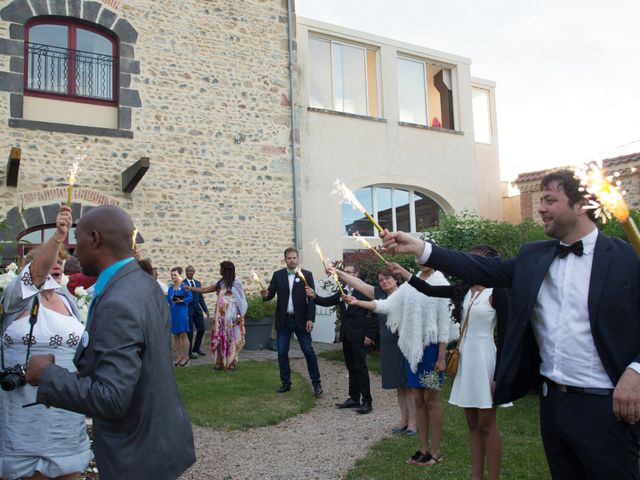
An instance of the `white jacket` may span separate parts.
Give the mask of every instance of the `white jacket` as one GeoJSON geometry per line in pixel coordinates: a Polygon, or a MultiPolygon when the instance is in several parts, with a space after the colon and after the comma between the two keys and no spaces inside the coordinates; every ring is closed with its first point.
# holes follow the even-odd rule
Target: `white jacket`
{"type": "MultiPolygon", "coordinates": [[[[398,332],[399,337],[398,346],[410,365],[411,370],[415,373],[423,355],[424,349],[428,344],[447,343],[458,338],[459,334],[459,328],[451,319],[449,304],[449,299],[445,298],[428,297],[415,289],[407,283],[403,283],[398,289],[385,300],[376,300],[376,312],[387,315],[387,325],[392,332],[398,332]]],[[[427,280],[430,285],[449,285],[449,283],[441,272],[436,271],[427,280]]]]}

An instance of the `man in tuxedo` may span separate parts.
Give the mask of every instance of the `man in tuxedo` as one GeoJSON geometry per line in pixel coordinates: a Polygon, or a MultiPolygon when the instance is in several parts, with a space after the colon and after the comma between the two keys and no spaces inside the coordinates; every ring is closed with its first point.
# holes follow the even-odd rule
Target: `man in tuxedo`
{"type": "Polygon", "coordinates": [[[426,243],[402,232],[383,233],[384,245],[390,252],[416,253],[420,262],[473,283],[491,287],[512,288],[512,307],[506,329],[505,342],[495,376],[494,404],[500,404],[523,397],[535,385],[540,385],[540,417],[542,438],[553,479],[638,479],[638,421],[640,417],[640,370],[639,259],[631,246],[622,240],[608,237],[597,230],[593,210],[583,208],[588,202],[572,172],[566,170],[548,174],[542,179],[539,211],[546,234],[555,239],[524,244],[514,259],[505,259],[482,257],[445,249],[426,243]]]}
{"type": "MultiPolygon", "coordinates": [[[[312,288],[306,287],[307,295],[315,301],[316,305],[328,307],[337,305],[340,313],[340,336],[342,340],[345,362],[349,375],[349,398],[341,403],[336,403],[337,408],[341,409],[350,408],[355,408],[358,414],[369,414],[372,410],[372,401],[369,374],[366,362],[367,349],[373,345],[378,331],[377,325],[369,311],[354,305],[348,305],[342,301],[342,294],[339,290],[329,297],[323,297],[316,294],[312,288]]],[[[346,284],[343,284],[343,289],[346,295],[353,296],[360,300],[368,301],[370,299],[346,284]]],[[[354,265],[345,265],[343,272],[355,277],[359,275],[354,265]]]]}
{"type": "MultiPolygon", "coordinates": [[[[190,359],[195,359],[197,354],[203,356],[206,354],[201,351],[201,344],[205,330],[204,318],[209,316],[209,312],[203,294],[192,291],[193,299],[188,305],[188,310],[190,329],[188,333],[189,345],[189,353],[190,359]],[[193,331],[195,327],[196,332],[195,341],[193,339],[193,331]]],[[[201,281],[194,279],[195,269],[192,265],[188,265],[185,270],[186,274],[186,279],[182,282],[191,287],[201,288],[201,281]]]]}
{"type": "Polygon", "coordinates": [[[284,253],[286,268],[274,272],[267,290],[263,288],[260,292],[265,302],[277,295],[277,300],[275,324],[277,333],[277,346],[280,375],[282,385],[277,391],[281,393],[288,392],[291,387],[290,368],[288,354],[291,336],[294,332],[305,357],[309,374],[313,385],[315,398],[319,398],[322,394],[322,389],[319,370],[315,353],[312,346],[311,332],[313,328],[315,319],[315,304],[313,299],[308,298],[305,292],[305,279],[308,286],[314,289],[314,283],[312,273],[306,270],[302,270],[303,280],[298,271],[298,251],[293,247],[288,247],[284,253]]]}
{"type": "Polygon", "coordinates": [[[196,461],[191,426],[178,392],[171,365],[170,348],[171,319],[167,302],[152,276],[143,271],[135,260],[132,247],[133,223],[125,211],[115,206],[100,206],[89,211],[79,221],[76,228],[77,254],[86,275],[98,276],[85,330],[73,359],[78,371],[72,373],[56,364],[53,355],[32,355],[27,366],[26,382],[37,387],[37,403],[81,413],[93,418],[95,456],[101,480],[174,480],[196,461]]]}

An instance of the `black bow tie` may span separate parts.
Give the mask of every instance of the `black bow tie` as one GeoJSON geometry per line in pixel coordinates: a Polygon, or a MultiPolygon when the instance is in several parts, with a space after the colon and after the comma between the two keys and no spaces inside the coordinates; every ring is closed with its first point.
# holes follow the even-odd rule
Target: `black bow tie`
{"type": "Polygon", "coordinates": [[[565,258],[569,253],[573,253],[578,256],[583,256],[583,244],[581,240],[580,240],[570,245],[566,245],[558,244],[556,248],[556,255],[560,258],[565,258]]]}

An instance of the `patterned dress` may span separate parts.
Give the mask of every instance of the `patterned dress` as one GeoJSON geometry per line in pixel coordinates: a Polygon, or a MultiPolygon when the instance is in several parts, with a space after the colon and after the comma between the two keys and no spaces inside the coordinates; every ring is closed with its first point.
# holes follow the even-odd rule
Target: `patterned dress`
{"type": "MultiPolygon", "coordinates": [[[[22,406],[36,401],[37,388],[25,384],[10,391],[0,391],[0,477],[8,479],[30,476],[37,470],[49,478],[85,470],[92,456],[86,430],[85,417],[75,412],[39,405],[22,408],[22,406]]],[[[77,310],[65,296],[61,297],[66,306],[75,315],[64,315],[44,307],[41,302],[31,338],[29,334],[29,315],[20,313],[31,305],[34,296],[39,294],[38,289],[29,283],[28,265],[7,289],[5,293],[4,306],[9,313],[5,319],[6,328],[3,335],[5,368],[24,363],[28,344],[31,344],[30,355],[54,354],[56,363],[72,372],[76,371],[73,359],[77,347],[82,337],[84,327],[77,317],[77,310]]],[[[48,279],[43,288],[51,288],[52,279],[48,279]]]]}
{"type": "Polygon", "coordinates": [[[247,309],[247,303],[240,280],[235,280],[231,289],[227,288],[222,280],[218,284],[218,294],[212,328],[211,349],[215,365],[224,369],[235,368],[239,354],[245,343],[244,315],[247,309]]]}

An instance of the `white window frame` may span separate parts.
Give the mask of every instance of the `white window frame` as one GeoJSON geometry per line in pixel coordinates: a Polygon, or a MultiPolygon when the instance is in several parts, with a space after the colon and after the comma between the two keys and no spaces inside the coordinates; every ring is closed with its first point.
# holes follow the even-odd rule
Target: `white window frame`
{"type": "MultiPolygon", "coordinates": [[[[367,52],[372,50],[375,54],[376,72],[376,110],[379,112],[377,118],[382,118],[381,111],[381,83],[380,60],[380,48],[375,46],[365,45],[324,36],[310,32],[308,38],[329,43],[329,52],[331,76],[330,94],[331,106],[329,110],[346,113],[350,113],[336,108],[334,90],[335,85],[334,58],[334,45],[346,46],[359,49],[364,52],[363,61],[363,70],[365,74],[365,89],[366,109],[365,116],[371,116],[371,107],[369,103],[369,78],[367,68],[367,52]]],[[[309,70],[311,72],[311,60],[308,58],[309,70]]],[[[343,77],[344,79],[344,60],[342,66],[343,77]]]]}

